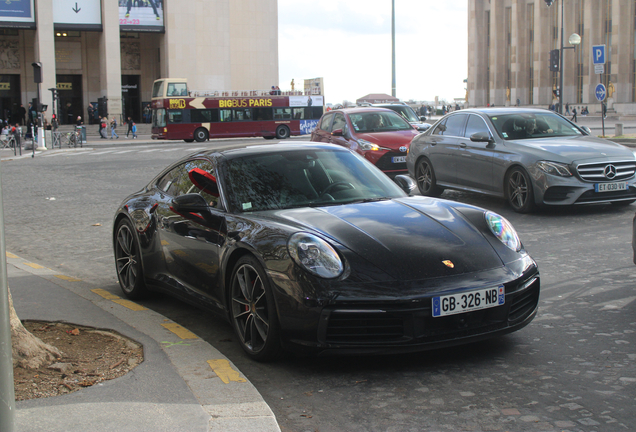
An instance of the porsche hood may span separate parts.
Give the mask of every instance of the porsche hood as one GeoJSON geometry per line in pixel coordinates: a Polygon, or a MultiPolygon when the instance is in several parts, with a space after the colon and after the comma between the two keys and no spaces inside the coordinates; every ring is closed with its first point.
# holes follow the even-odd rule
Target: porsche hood
{"type": "Polygon", "coordinates": [[[391,277],[402,280],[414,280],[476,272],[503,266],[503,262],[481,232],[444,201],[413,198],[405,198],[382,201],[318,208],[295,209],[278,213],[279,217],[308,228],[336,241],[391,277]]]}

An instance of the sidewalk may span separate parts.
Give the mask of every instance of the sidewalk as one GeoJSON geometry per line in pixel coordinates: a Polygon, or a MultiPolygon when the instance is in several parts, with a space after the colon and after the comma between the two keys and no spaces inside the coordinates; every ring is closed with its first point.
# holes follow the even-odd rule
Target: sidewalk
{"type": "Polygon", "coordinates": [[[120,432],[131,431],[280,432],[274,414],[251,383],[214,347],[192,334],[186,339],[163,326],[172,322],[161,315],[120,298],[78,279],[59,274],[7,252],[8,281],[18,316],[23,320],[59,321],[116,331],[142,344],[144,349],[144,361],[125,376],[89,387],[67,395],[16,402],[15,426],[17,431],[82,432],[89,430],[120,432]]]}

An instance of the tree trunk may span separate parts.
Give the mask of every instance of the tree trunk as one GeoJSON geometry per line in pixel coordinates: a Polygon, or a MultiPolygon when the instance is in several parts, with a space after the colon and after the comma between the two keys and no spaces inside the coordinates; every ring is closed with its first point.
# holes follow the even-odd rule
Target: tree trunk
{"type": "Polygon", "coordinates": [[[13,366],[18,366],[27,369],[35,369],[62,356],[58,349],[50,345],[43,342],[25,329],[17,315],[14,308],[10,291],[8,294],[9,303],[13,366]]]}

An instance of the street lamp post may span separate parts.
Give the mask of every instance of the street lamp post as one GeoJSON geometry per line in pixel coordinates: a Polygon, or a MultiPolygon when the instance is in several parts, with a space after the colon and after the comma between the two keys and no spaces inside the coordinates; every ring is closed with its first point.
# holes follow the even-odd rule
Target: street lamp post
{"type": "MultiPolygon", "coordinates": [[[[569,39],[569,43],[575,46],[568,47],[564,47],[564,0],[561,0],[561,24],[559,56],[559,77],[558,96],[559,100],[558,107],[558,112],[563,115],[563,76],[564,60],[563,51],[566,49],[575,49],[576,45],[580,44],[581,40],[580,36],[574,32],[569,39]]],[[[549,8],[555,0],[544,0],[549,8]]]]}

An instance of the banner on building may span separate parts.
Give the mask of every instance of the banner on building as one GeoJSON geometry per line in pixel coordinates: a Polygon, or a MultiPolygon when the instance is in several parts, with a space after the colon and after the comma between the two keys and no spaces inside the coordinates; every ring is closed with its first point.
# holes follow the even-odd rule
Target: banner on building
{"type": "Polygon", "coordinates": [[[0,3],[0,28],[24,28],[35,29],[34,0],[2,0],[0,3]]]}
{"type": "Polygon", "coordinates": [[[142,1],[126,0],[119,0],[119,18],[120,30],[127,32],[165,32],[164,23],[163,0],[146,0],[142,1]]]}
{"type": "Polygon", "coordinates": [[[102,31],[101,6],[101,0],[56,0],[52,2],[54,28],[56,31],[61,30],[87,30],[102,31]]]}

